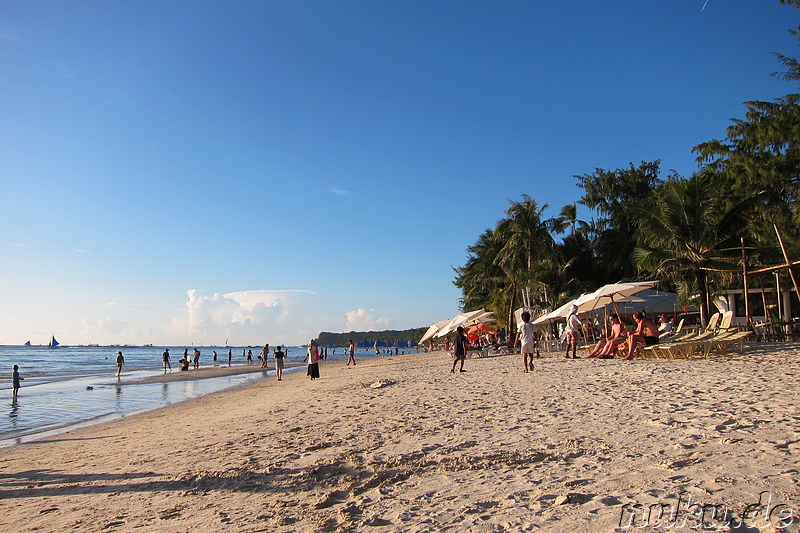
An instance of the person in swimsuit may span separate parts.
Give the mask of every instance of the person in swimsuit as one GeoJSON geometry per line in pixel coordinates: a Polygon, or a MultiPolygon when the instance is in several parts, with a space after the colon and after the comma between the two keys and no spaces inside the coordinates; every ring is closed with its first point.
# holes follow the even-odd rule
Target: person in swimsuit
{"type": "Polygon", "coordinates": [[[657,325],[645,317],[643,313],[638,311],[632,315],[637,324],[637,328],[628,338],[628,355],[623,359],[628,360],[633,359],[635,350],[638,346],[659,344],[659,333],[657,325]]]}
{"type": "Polygon", "coordinates": [[[116,359],[117,373],[117,377],[120,377],[122,368],[124,365],[124,357],[121,351],[118,351],[118,355],[116,359]]]}

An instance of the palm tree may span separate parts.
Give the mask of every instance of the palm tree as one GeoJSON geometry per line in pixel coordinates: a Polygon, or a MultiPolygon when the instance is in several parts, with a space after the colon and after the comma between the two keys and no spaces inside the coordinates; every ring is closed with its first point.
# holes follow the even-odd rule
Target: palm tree
{"type": "Polygon", "coordinates": [[[513,313],[516,306],[516,293],[524,284],[537,285],[534,267],[537,263],[551,261],[555,256],[555,242],[551,233],[555,226],[555,220],[542,218],[548,204],[543,205],[540,209],[535,199],[526,194],[520,202],[510,202],[509,208],[505,211],[506,217],[498,223],[494,238],[503,243],[495,262],[503,271],[507,279],[508,295],[508,321],[509,327],[513,322],[513,313]]]}
{"type": "Polygon", "coordinates": [[[555,220],[554,231],[560,234],[566,232],[567,228],[571,229],[570,235],[574,235],[578,232],[583,232],[590,226],[584,221],[578,219],[577,212],[577,203],[573,203],[564,206],[561,210],[559,215],[555,220]]]}
{"type": "Polygon", "coordinates": [[[710,272],[730,272],[738,270],[741,256],[740,238],[748,236],[748,218],[752,205],[752,197],[734,204],[730,203],[719,190],[721,183],[720,176],[707,168],[689,179],[675,179],[667,182],[654,190],[650,200],[639,212],[639,223],[636,234],[637,245],[634,251],[634,259],[640,270],[647,270],[659,275],[671,276],[695,284],[700,297],[701,321],[706,324],[710,306],[710,297],[708,285],[710,272]]]}
{"type": "Polygon", "coordinates": [[[456,276],[454,284],[462,290],[461,306],[463,310],[483,308],[494,310],[500,310],[496,306],[497,294],[502,293],[506,283],[506,278],[502,270],[496,263],[497,254],[502,246],[499,240],[495,236],[495,230],[488,229],[481,234],[476,244],[467,248],[468,256],[466,264],[462,267],[455,268],[456,276]]]}

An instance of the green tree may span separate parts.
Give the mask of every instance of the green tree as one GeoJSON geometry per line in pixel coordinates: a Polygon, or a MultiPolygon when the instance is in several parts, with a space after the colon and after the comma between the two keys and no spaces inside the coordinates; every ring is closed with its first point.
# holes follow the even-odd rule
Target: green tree
{"type": "Polygon", "coordinates": [[[637,245],[634,251],[634,260],[641,271],[645,271],[674,280],[692,284],[700,295],[701,321],[706,323],[710,307],[709,280],[712,272],[735,272],[740,268],[741,248],[741,238],[747,236],[753,198],[745,199],[735,204],[728,202],[720,192],[721,176],[707,168],[689,179],[672,179],[656,189],[647,204],[638,210],[639,222],[636,234],[637,245]]]}
{"type": "Polygon", "coordinates": [[[513,324],[513,313],[517,305],[517,293],[522,287],[529,286],[537,288],[543,266],[551,266],[555,256],[555,242],[551,233],[555,226],[555,219],[544,219],[544,211],[548,208],[547,203],[540,207],[534,198],[524,194],[521,202],[510,202],[509,208],[505,212],[506,217],[498,223],[495,237],[504,243],[498,254],[496,261],[505,274],[508,282],[508,325],[513,324]]]}
{"type": "Polygon", "coordinates": [[[598,270],[602,271],[601,278],[617,281],[621,279],[630,279],[635,275],[636,269],[630,259],[634,246],[633,235],[637,224],[638,208],[646,199],[654,188],[661,184],[660,173],[660,161],[642,162],[637,168],[631,163],[629,168],[609,171],[597,168],[593,173],[575,176],[584,192],[580,202],[588,207],[597,211],[600,216],[595,224],[597,233],[595,255],[598,270]]]}

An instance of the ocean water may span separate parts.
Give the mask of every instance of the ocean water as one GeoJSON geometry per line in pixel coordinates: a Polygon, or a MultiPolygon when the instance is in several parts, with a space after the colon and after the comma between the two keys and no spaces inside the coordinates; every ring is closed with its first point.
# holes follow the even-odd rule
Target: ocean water
{"type": "MultiPolygon", "coordinates": [[[[105,421],[152,409],[263,379],[263,372],[193,379],[166,383],[135,383],[135,381],[163,374],[162,355],[165,347],[34,347],[0,346],[0,446],[6,446],[65,431],[83,425],[105,421]],[[11,373],[14,364],[18,365],[23,379],[17,401],[12,401],[11,373]],[[117,383],[115,362],[118,350],[125,356],[122,384],[117,383]]],[[[201,353],[200,367],[227,366],[228,347],[198,347],[201,353]],[[216,364],[211,360],[214,349],[219,356],[216,364]]],[[[301,368],[307,350],[301,347],[288,347],[287,365],[297,364],[301,368]]],[[[179,372],[184,347],[169,347],[173,371],[179,372]]],[[[247,364],[241,347],[232,347],[232,366],[243,366],[247,364]]],[[[335,349],[328,348],[328,360],[345,359],[343,347],[335,349]]],[[[373,350],[358,349],[356,358],[374,357],[373,350]]],[[[253,366],[258,366],[261,347],[253,347],[253,366]]],[[[274,376],[274,362],[270,357],[270,376],[274,376]]],[[[189,347],[190,356],[194,348],[189,347]]]]}

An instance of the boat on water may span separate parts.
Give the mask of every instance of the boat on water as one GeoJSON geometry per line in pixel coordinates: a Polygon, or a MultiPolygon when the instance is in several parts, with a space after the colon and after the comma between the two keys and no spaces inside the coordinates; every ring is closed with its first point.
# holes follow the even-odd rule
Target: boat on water
{"type": "Polygon", "coordinates": [[[26,341],[24,344],[24,346],[29,347],[31,346],[31,342],[30,341],[26,341]]]}
{"type": "Polygon", "coordinates": [[[51,336],[51,339],[48,345],[46,345],[50,348],[55,348],[59,346],[59,342],[56,340],[54,336],[51,336]]]}

